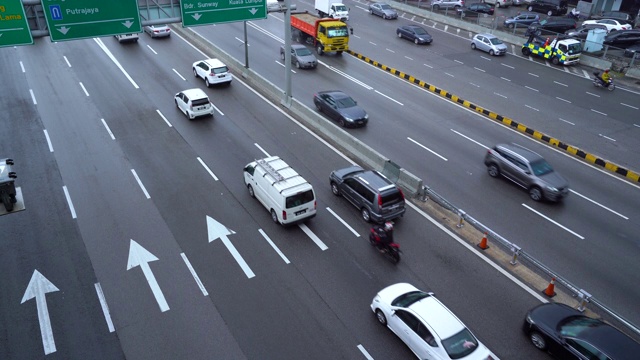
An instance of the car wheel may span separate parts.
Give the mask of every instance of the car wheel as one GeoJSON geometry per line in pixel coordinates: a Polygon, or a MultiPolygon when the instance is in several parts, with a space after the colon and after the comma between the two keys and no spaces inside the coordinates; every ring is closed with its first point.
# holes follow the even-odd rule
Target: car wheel
{"type": "Polygon", "coordinates": [[[552,59],[552,63],[555,65],[558,65],[559,63],[559,59],[557,57],[553,57],[552,59]]]}
{"type": "Polygon", "coordinates": [[[436,5],[433,6],[433,9],[436,11],[440,10],[440,6],[436,4],[436,5]]]}
{"type": "Polygon", "coordinates": [[[533,7],[531,6],[529,6],[528,9],[529,12],[532,12],[533,11],[533,7]]]}
{"type": "Polygon", "coordinates": [[[382,16],[383,20],[386,20],[387,18],[387,17],[384,13],[382,16]]]}
{"type": "Polygon", "coordinates": [[[255,198],[255,194],[253,189],[251,185],[248,185],[248,191],[251,197],[254,198],[255,198]]]}
{"type": "Polygon", "coordinates": [[[317,48],[316,49],[316,50],[318,54],[318,55],[322,56],[324,53],[322,44],[318,44],[317,48]]]}
{"type": "Polygon", "coordinates": [[[299,69],[300,69],[300,64],[297,60],[295,63],[296,68],[299,69]]]}
{"type": "Polygon", "coordinates": [[[342,127],[346,127],[346,123],[344,119],[342,118],[341,117],[338,121],[338,124],[342,127]]]}
{"type": "Polygon", "coordinates": [[[491,164],[488,168],[488,172],[491,177],[497,177],[500,175],[500,171],[498,167],[494,164],[491,164]]]}
{"type": "Polygon", "coordinates": [[[197,72],[194,66],[193,71],[194,77],[196,77],[197,79],[198,75],[197,72]]]}
{"type": "Polygon", "coordinates": [[[522,50],[522,54],[525,56],[529,56],[531,53],[531,49],[527,47],[524,47],[522,50]]]}
{"type": "Polygon", "coordinates": [[[548,17],[549,16],[552,16],[553,14],[553,13],[551,10],[547,12],[548,17]]]}
{"type": "Polygon", "coordinates": [[[369,222],[371,221],[370,213],[367,209],[363,207],[361,210],[361,215],[364,221],[369,222]]]}
{"type": "Polygon", "coordinates": [[[475,43],[471,43],[471,49],[474,50],[476,49],[476,47],[475,43]]]}
{"type": "Polygon", "coordinates": [[[331,187],[332,193],[336,196],[340,196],[340,190],[338,186],[335,182],[331,182],[331,187]]]}
{"type": "Polygon", "coordinates": [[[534,186],[529,189],[529,194],[531,199],[535,201],[541,201],[543,196],[542,197],[542,192],[540,188],[536,186],[534,186]]]}
{"type": "Polygon", "coordinates": [[[378,309],[376,309],[375,314],[378,321],[381,325],[386,326],[387,326],[387,321],[386,317],[382,311],[378,309]]]}
{"type": "Polygon", "coordinates": [[[539,333],[534,331],[530,335],[530,339],[533,345],[540,350],[545,350],[547,346],[546,341],[542,334],[539,333]]]}
{"type": "Polygon", "coordinates": [[[419,44],[419,40],[417,39],[418,38],[414,39],[414,42],[416,45],[419,44]]]}
{"type": "Polygon", "coordinates": [[[369,12],[372,16],[373,15],[373,11],[374,10],[370,9],[369,12]]]}
{"type": "Polygon", "coordinates": [[[276,213],[275,210],[271,209],[271,217],[273,221],[277,224],[279,224],[279,221],[276,213]]]}
{"type": "Polygon", "coordinates": [[[205,78],[205,83],[206,87],[210,87],[210,83],[208,79],[209,78],[205,78]]]}
{"type": "Polygon", "coordinates": [[[495,55],[495,53],[493,49],[492,48],[489,52],[490,55],[493,56],[495,55]]]}
{"type": "Polygon", "coordinates": [[[285,60],[285,56],[284,52],[281,52],[280,55],[281,60],[283,61],[285,60]]]}
{"type": "Polygon", "coordinates": [[[512,29],[516,26],[512,23],[510,23],[510,25],[509,23],[507,27],[510,29],[512,29]]]}

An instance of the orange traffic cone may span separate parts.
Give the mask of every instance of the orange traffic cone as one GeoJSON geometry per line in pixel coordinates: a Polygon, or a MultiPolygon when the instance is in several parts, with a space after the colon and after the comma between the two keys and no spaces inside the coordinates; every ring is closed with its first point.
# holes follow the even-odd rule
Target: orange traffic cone
{"type": "Polygon", "coordinates": [[[487,232],[485,232],[483,237],[480,243],[476,245],[480,248],[480,249],[485,250],[489,248],[488,244],[487,243],[487,232]]]}
{"type": "Polygon", "coordinates": [[[555,278],[554,276],[551,280],[551,281],[545,290],[543,290],[543,292],[546,296],[551,298],[552,297],[556,295],[556,294],[554,291],[555,278]]]}

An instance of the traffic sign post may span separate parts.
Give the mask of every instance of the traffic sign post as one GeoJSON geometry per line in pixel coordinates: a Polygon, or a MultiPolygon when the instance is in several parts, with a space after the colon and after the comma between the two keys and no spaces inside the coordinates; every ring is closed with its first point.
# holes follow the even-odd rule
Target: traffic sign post
{"type": "Polygon", "coordinates": [[[137,33],[142,32],[137,0],[43,0],[43,9],[49,30],[51,41],[62,41],[87,38],[122,34],[137,33]]]}
{"type": "Polygon", "coordinates": [[[33,44],[33,39],[28,24],[23,5],[21,0],[7,0],[0,2],[0,47],[18,45],[33,44]]]}
{"type": "Polygon", "coordinates": [[[181,0],[181,9],[183,27],[206,25],[221,23],[265,19],[267,18],[267,13],[266,0],[210,0],[206,3],[201,0],[181,0]]]}

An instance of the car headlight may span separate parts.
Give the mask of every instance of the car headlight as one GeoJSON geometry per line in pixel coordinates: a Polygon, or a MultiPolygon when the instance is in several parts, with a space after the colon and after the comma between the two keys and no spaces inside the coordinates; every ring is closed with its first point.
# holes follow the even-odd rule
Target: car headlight
{"type": "Polygon", "coordinates": [[[534,323],[532,319],[530,314],[527,314],[525,318],[525,321],[530,324],[533,324],[534,323]]]}
{"type": "Polygon", "coordinates": [[[369,116],[367,115],[369,114],[365,114],[364,119],[368,119],[369,116]]]}

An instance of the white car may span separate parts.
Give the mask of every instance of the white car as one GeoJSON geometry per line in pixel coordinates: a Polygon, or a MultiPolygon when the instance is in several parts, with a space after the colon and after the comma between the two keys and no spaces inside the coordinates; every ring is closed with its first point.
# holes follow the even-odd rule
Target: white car
{"type": "Polygon", "coordinates": [[[419,359],[440,360],[458,359],[463,360],[495,360],[499,358],[482,344],[462,322],[443,304],[431,293],[424,292],[407,283],[399,283],[387,287],[380,291],[373,299],[371,307],[378,321],[396,334],[412,351],[419,359]]]}
{"type": "Polygon", "coordinates": [[[583,25],[596,24],[598,24],[606,26],[608,32],[622,30],[628,30],[632,29],[631,25],[623,23],[617,20],[611,19],[600,19],[598,20],[587,20],[583,22],[583,25]]]}
{"type": "Polygon", "coordinates": [[[218,59],[207,59],[193,63],[192,67],[194,76],[204,79],[206,85],[208,88],[212,84],[216,84],[225,83],[230,84],[233,78],[227,66],[218,59]]]}
{"type": "Polygon", "coordinates": [[[178,109],[184,113],[190,120],[200,116],[214,116],[214,107],[205,92],[197,88],[184,90],[175,95],[174,101],[178,109]]]}
{"type": "Polygon", "coordinates": [[[171,30],[168,25],[152,25],[148,26],[145,26],[143,31],[153,38],[158,37],[169,37],[171,34],[171,30]]]}

